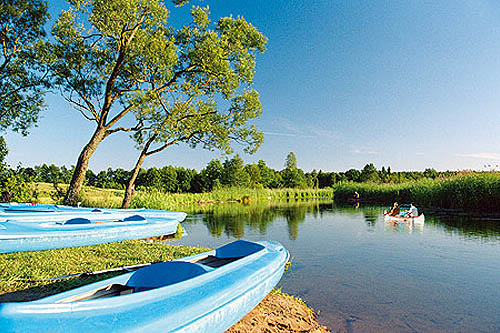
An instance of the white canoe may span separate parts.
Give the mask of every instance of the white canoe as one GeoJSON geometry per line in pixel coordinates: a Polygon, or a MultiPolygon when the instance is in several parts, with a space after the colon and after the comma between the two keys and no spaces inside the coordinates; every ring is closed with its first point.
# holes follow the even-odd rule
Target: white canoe
{"type": "Polygon", "coordinates": [[[384,221],[387,222],[402,223],[400,222],[410,223],[410,222],[423,224],[425,219],[425,218],[424,214],[421,214],[415,217],[411,217],[395,216],[389,215],[387,211],[385,211],[384,214],[384,221]]]}

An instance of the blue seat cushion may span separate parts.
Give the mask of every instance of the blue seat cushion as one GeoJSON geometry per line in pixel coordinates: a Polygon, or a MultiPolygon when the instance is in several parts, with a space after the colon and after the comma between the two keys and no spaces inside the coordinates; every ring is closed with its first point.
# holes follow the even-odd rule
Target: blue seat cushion
{"type": "Polygon", "coordinates": [[[211,270],[209,267],[205,267],[199,264],[179,261],[174,261],[170,262],[166,262],[156,263],[144,268],[140,269],[134,273],[132,275],[127,282],[126,285],[130,287],[134,287],[136,291],[141,291],[158,288],[177,283],[190,279],[203,274],[211,270]]]}
{"type": "Polygon", "coordinates": [[[237,258],[244,257],[257,252],[265,248],[263,246],[256,243],[243,240],[238,240],[231,243],[225,245],[215,250],[216,251],[215,257],[222,259],[227,258],[237,258]]]}

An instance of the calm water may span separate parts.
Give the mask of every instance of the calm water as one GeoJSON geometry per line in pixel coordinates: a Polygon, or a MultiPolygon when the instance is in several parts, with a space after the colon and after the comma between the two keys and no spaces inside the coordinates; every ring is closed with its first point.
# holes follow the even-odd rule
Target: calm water
{"type": "Polygon", "coordinates": [[[316,310],[320,311],[319,321],[334,330],[353,332],[379,331],[422,332],[444,331],[449,332],[500,332],[500,220],[474,220],[465,217],[439,216],[427,212],[424,226],[416,229],[406,225],[394,226],[383,222],[383,207],[336,207],[328,202],[281,202],[254,206],[230,205],[211,207],[204,211],[191,214],[183,225],[187,233],[181,240],[169,242],[178,245],[194,245],[206,247],[216,247],[238,238],[253,240],[270,239],[280,241],[292,254],[292,267],[283,277],[279,285],[283,291],[300,297],[316,310]]]}

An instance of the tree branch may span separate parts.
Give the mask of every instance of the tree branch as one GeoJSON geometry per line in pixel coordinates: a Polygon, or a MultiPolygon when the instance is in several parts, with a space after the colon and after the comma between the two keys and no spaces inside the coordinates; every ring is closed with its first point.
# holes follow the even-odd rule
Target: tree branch
{"type": "Polygon", "coordinates": [[[106,136],[107,136],[116,132],[122,131],[123,132],[127,132],[138,131],[142,130],[142,122],[135,127],[130,128],[120,127],[112,129],[106,131],[106,136]]]}
{"type": "Polygon", "coordinates": [[[108,129],[113,126],[113,125],[130,111],[131,108],[132,110],[132,105],[129,105],[125,108],[118,114],[106,124],[103,126],[107,129],[108,129]]]}

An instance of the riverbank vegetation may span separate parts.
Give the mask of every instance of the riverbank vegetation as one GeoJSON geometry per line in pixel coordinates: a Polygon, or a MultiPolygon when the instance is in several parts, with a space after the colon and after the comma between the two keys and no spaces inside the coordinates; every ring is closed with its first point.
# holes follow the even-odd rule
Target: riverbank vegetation
{"type": "MultiPolygon", "coordinates": [[[[140,208],[144,207],[148,208],[172,210],[189,210],[189,206],[195,204],[201,205],[213,203],[232,202],[244,202],[242,203],[287,199],[326,198],[332,198],[333,192],[330,188],[324,189],[258,189],[231,187],[218,189],[210,192],[198,193],[167,193],[154,189],[150,189],[146,188],[136,191],[132,198],[131,205],[132,208],[140,208]]],[[[82,192],[81,199],[81,205],[89,207],[99,207],[116,208],[120,207],[123,196],[123,191],[112,189],[103,189],[90,186],[85,186],[82,192]]],[[[23,201],[32,202],[39,202],[56,204],[61,203],[64,195],[67,184],[56,185],[47,183],[31,183],[27,190],[29,199],[23,201]]]]}
{"type": "MultiPolygon", "coordinates": [[[[200,171],[182,167],[166,166],[141,169],[135,183],[137,189],[152,189],[169,193],[200,193],[228,187],[241,187],[261,189],[305,188],[330,188],[346,182],[365,183],[381,183],[398,184],[416,181],[424,179],[439,179],[453,177],[462,173],[455,171],[439,172],[433,169],[427,169],[423,171],[411,171],[393,172],[390,167],[383,167],[379,170],[371,163],[367,164],[362,170],[350,169],[344,172],[329,172],[313,170],[306,173],[295,164],[285,163],[285,168],[280,170],[273,169],[266,165],[265,161],[261,160],[256,163],[245,164],[239,154],[222,161],[218,159],[213,159],[200,171]]],[[[75,167],[60,166],[43,164],[32,167],[19,167],[12,171],[26,182],[40,182],[62,184],[69,184],[75,167]]],[[[109,169],[97,172],[88,169],[85,180],[86,185],[105,189],[124,189],[130,176],[130,172],[121,168],[115,169],[109,169]]],[[[294,154],[289,152],[286,161],[294,154]]]]}
{"type": "MultiPolygon", "coordinates": [[[[140,170],[135,183],[135,189],[147,193],[154,193],[155,197],[159,193],[181,193],[192,194],[205,193],[201,197],[197,195],[193,196],[199,199],[216,201],[221,200],[221,192],[224,199],[240,199],[247,194],[256,197],[268,197],[270,192],[265,190],[280,190],[272,192],[273,198],[285,198],[311,196],[304,194],[310,189],[316,190],[324,189],[323,195],[327,193],[327,189],[334,188],[347,182],[360,183],[377,183],[400,184],[427,179],[439,179],[453,177],[460,173],[451,171],[439,172],[432,169],[427,169],[422,172],[392,172],[390,167],[377,170],[372,163],[368,164],[361,170],[351,169],[344,172],[326,172],[313,170],[308,173],[297,167],[294,153],[290,152],[286,159],[284,169],[278,170],[268,167],[264,161],[245,165],[241,157],[237,155],[222,161],[215,159],[211,160],[204,169],[199,172],[194,169],[173,166],[155,167],[140,170]],[[234,193],[234,188],[245,189],[241,196],[234,193]]],[[[38,166],[30,167],[19,167],[14,170],[5,168],[9,173],[10,179],[14,176],[24,183],[51,183],[62,192],[65,192],[73,174],[74,168],[70,167],[43,164],[38,166]]],[[[95,173],[91,170],[87,171],[85,183],[87,188],[114,189],[124,191],[131,172],[120,168],[114,170],[108,167],[108,170],[95,173]]],[[[22,196],[25,202],[26,193],[21,193],[15,186],[11,186],[6,182],[0,181],[0,188],[2,192],[9,190],[12,194],[11,200],[16,201],[22,196]]],[[[79,201],[84,202],[87,194],[83,193],[79,201]]],[[[181,201],[194,201],[189,199],[181,201]]]]}
{"type": "MultiPolygon", "coordinates": [[[[346,202],[357,190],[362,199],[383,204],[391,204],[395,201],[404,202],[415,202],[420,206],[478,212],[500,212],[500,172],[494,171],[475,172],[471,171],[458,172],[454,171],[438,172],[432,169],[427,169],[422,172],[391,172],[390,168],[377,169],[370,163],[361,170],[351,169],[345,172],[305,172],[295,166],[288,165],[282,170],[275,170],[267,166],[264,161],[245,165],[240,157],[236,156],[223,162],[215,159],[209,162],[207,166],[198,173],[196,170],[170,166],[159,168],[142,169],[137,179],[137,187],[129,207],[145,207],[161,209],[172,209],[196,203],[242,202],[284,199],[294,199],[328,197],[334,196],[336,202],[346,202]]],[[[11,189],[11,201],[26,201],[56,203],[62,202],[73,169],[44,164],[40,166],[12,169],[3,167],[0,177],[0,190],[11,189]]],[[[80,195],[81,205],[88,206],[121,207],[123,192],[128,177],[127,171],[120,169],[110,169],[95,174],[89,170],[87,174],[87,184],[80,195]]]]}
{"type": "MultiPolygon", "coordinates": [[[[169,166],[158,168],[141,169],[130,207],[147,207],[161,209],[171,209],[196,203],[243,202],[282,199],[294,199],[328,197],[334,196],[336,202],[346,202],[357,190],[362,199],[383,204],[391,204],[395,201],[404,202],[414,202],[421,206],[479,212],[500,212],[500,172],[494,171],[475,172],[471,171],[454,172],[450,171],[440,172],[430,169],[420,172],[391,172],[390,168],[378,170],[370,163],[361,170],[352,169],[341,173],[332,172],[312,171],[307,173],[296,167],[288,165],[282,170],[275,170],[266,166],[265,162],[244,165],[242,160],[238,155],[225,161],[213,160],[199,173],[195,170],[169,166]]],[[[44,165],[31,168],[18,168],[14,170],[4,167],[2,174],[9,176],[0,177],[0,189],[12,189],[11,201],[25,201],[61,203],[71,175],[71,168],[44,165]]],[[[89,171],[87,183],[80,197],[83,206],[121,207],[124,186],[128,177],[124,169],[108,170],[95,174],[89,171]]]]}
{"type": "Polygon", "coordinates": [[[480,173],[464,173],[447,178],[425,179],[397,184],[363,183],[348,182],[337,185],[334,190],[335,200],[339,202],[352,198],[354,191],[358,192],[363,199],[384,204],[390,204],[395,201],[404,202],[414,202],[423,207],[446,209],[456,209],[474,212],[496,213],[500,212],[500,172],[482,172],[480,173]]]}

